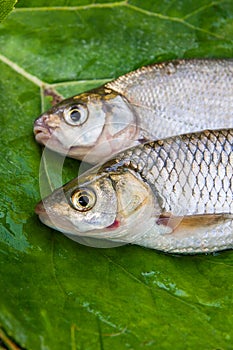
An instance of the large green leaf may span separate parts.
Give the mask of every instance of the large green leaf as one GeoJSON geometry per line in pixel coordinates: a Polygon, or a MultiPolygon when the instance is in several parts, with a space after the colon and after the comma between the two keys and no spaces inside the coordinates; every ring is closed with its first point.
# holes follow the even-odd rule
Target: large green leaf
{"type": "MultiPolygon", "coordinates": [[[[164,1],[134,0],[117,2],[82,0],[36,1],[20,0],[16,9],[3,23],[0,28],[1,113],[0,144],[1,159],[0,206],[0,264],[1,268],[0,289],[0,338],[13,350],[10,338],[22,348],[50,350],[61,349],[80,350],[113,349],[232,349],[233,299],[233,252],[223,252],[214,255],[184,256],[171,256],[134,246],[125,246],[112,249],[98,249],[82,246],[67,239],[61,234],[42,225],[34,213],[34,206],[40,198],[38,181],[41,149],[34,141],[32,130],[33,121],[49,101],[44,101],[43,88],[55,89],[65,97],[95,86],[142,65],[165,59],[188,57],[233,57],[233,1],[185,0],[164,1]]],[[[74,167],[74,161],[70,160],[66,165],[67,175],[69,167],[74,167]]]]}

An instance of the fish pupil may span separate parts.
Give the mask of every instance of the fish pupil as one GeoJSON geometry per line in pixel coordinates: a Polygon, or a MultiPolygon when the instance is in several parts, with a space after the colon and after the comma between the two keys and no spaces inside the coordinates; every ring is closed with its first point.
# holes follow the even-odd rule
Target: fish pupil
{"type": "Polygon", "coordinates": [[[78,200],[79,204],[83,207],[87,207],[89,203],[89,199],[88,196],[84,195],[80,196],[78,200]]]}
{"type": "Polygon", "coordinates": [[[75,109],[74,110],[70,112],[70,119],[71,117],[72,121],[77,122],[80,120],[81,116],[80,112],[78,111],[80,110],[75,109]]]}

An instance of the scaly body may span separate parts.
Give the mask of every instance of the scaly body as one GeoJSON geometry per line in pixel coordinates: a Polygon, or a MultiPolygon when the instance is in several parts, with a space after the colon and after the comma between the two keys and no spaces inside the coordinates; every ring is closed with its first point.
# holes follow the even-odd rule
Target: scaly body
{"type": "Polygon", "coordinates": [[[94,90],[66,99],[36,120],[34,129],[37,141],[46,144],[50,148],[61,153],[65,153],[74,158],[82,159],[94,163],[98,163],[104,158],[108,158],[115,153],[144,141],[165,138],[175,135],[207,129],[233,128],[233,60],[195,60],[180,60],[143,67],[133,72],[127,74],[94,90]]]}
{"type": "Polygon", "coordinates": [[[185,253],[210,252],[233,247],[233,129],[224,129],[183,135],[143,144],[120,153],[106,163],[94,168],[57,190],[36,207],[37,212],[44,223],[61,231],[73,239],[79,241],[80,237],[97,239],[99,247],[103,239],[103,247],[107,239],[114,244],[125,243],[132,243],[168,252],[185,253]]]}

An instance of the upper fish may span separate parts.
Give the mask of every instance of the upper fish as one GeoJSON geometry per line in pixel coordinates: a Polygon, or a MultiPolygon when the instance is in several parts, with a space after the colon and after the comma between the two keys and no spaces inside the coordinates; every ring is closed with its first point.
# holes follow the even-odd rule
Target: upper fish
{"type": "Polygon", "coordinates": [[[36,212],[43,223],[60,231],[72,239],[85,244],[103,247],[131,243],[163,251],[177,253],[186,253],[211,252],[219,250],[233,248],[233,129],[223,129],[182,135],[143,144],[129,149],[120,153],[102,165],[96,166],[57,190],[37,205],[36,212]]]}
{"type": "Polygon", "coordinates": [[[104,158],[108,158],[122,150],[149,140],[161,139],[180,134],[210,129],[229,128],[233,127],[233,59],[194,59],[192,60],[178,60],[146,66],[122,76],[96,89],[88,91],[64,100],[43,114],[35,121],[34,132],[37,141],[56,151],[78,159],[83,159],[92,163],[98,163],[104,158]]]}

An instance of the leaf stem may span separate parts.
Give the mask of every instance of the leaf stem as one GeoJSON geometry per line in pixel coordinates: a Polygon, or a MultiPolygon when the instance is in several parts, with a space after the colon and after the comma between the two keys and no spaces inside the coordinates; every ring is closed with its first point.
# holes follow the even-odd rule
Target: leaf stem
{"type": "Polygon", "coordinates": [[[22,349],[13,342],[1,328],[0,330],[0,340],[2,340],[5,346],[6,345],[8,349],[9,347],[9,350],[18,350],[22,349]]]}

